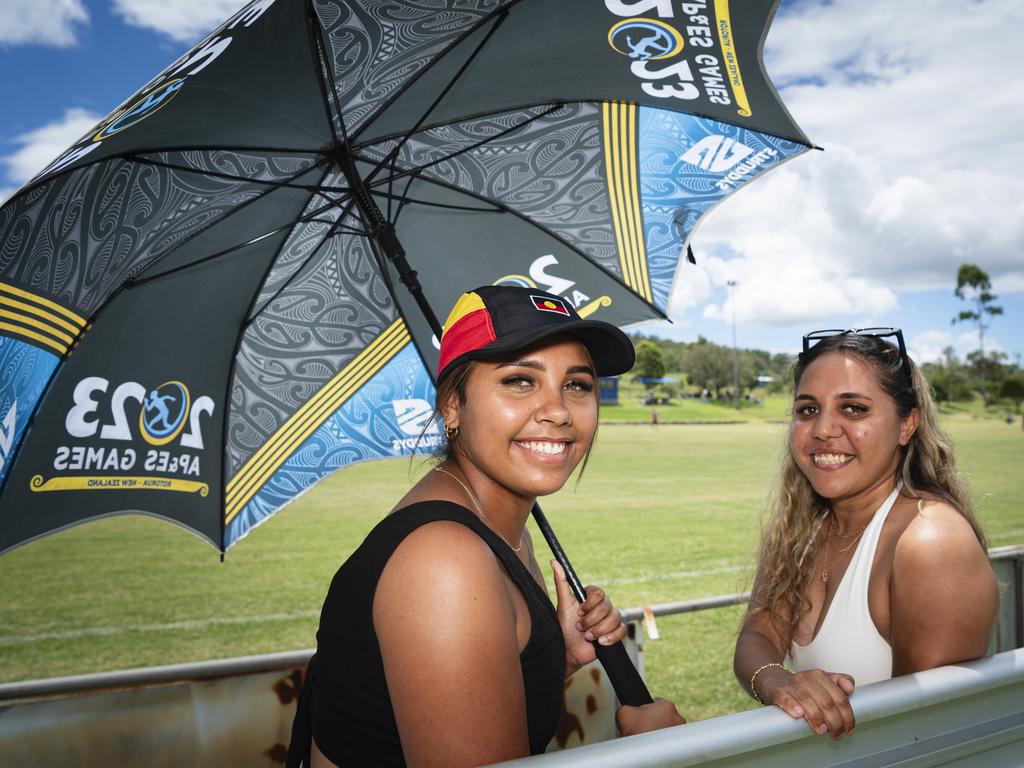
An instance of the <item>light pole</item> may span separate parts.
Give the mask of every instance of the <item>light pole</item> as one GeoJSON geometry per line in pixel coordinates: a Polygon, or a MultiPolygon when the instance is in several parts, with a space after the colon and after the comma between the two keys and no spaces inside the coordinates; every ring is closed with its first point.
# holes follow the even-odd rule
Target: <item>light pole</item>
{"type": "Polygon", "coordinates": [[[738,362],[736,338],[736,319],[735,296],[734,288],[736,287],[738,281],[730,280],[726,282],[729,289],[730,302],[732,306],[732,341],[733,363],[733,389],[737,409],[740,404],[740,398],[738,368],[738,362]]]}

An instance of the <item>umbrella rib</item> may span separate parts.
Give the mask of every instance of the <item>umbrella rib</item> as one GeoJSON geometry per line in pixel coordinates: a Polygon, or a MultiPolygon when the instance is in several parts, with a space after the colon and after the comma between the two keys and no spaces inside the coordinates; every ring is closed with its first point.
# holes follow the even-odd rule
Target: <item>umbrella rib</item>
{"type": "MultiPolygon", "coordinates": [[[[355,200],[349,199],[337,220],[329,223],[332,225],[328,232],[323,236],[315,248],[310,249],[310,253],[288,279],[263,303],[263,307],[258,311],[253,313],[251,305],[249,311],[252,315],[243,323],[242,328],[243,333],[285,290],[291,286],[324,244],[337,233],[342,231],[346,233],[365,236],[367,232],[340,227],[339,223],[347,218],[351,211],[355,200]]],[[[301,219],[295,223],[303,223],[301,219]]]]}
{"type": "MultiPolygon", "coordinates": [[[[136,276],[170,254],[199,237],[213,227],[221,223],[273,192],[273,187],[262,191],[256,196],[240,204],[221,217],[212,221],[188,235],[166,251],[135,267],[127,274],[124,285],[131,285],[145,283],[151,278],[146,278],[139,281],[135,281],[136,276]]],[[[308,173],[310,169],[304,169],[292,175],[291,179],[295,179],[304,174],[308,173]]],[[[119,157],[121,161],[127,163],[126,157],[119,157]]],[[[169,273],[160,273],[159,277],[169,273]]]]}
{"type": "MultiPolygon", "coordinates": [[[[494,21],[496,16],[506,17],[510,8],[522,0],[509,0],[500,7],[496,9],[455,39],[444,49],[435,56],[432,61],[423,67],[402,86],[389,96],[377,111],[375,116],[368,119],[351,137],[352,141],[358,140],[359,136],[373,124],[377,117],[384,113],[390,106],[426,74],[434,65],[462,43],[466,39],[484,26],[494,21]]],[[[493,33],[493,29],[488,34],[488,38],[493,33]]]]}
{"type": "MultiPolygon", "coordinates": [[[[489,30],[462,64],[454,75],[409,130],[392,149],[384,160],[365,180],[368,185],[372,183],[373,179],[386,164],[390,167],[389,186],[388,191],[390,196],[394,179],[393,172],[397,158],[402,148],[412,135],[418,132],[429,116],[456,84],[507,17],[508,11],[506,6],[498,11],[489,30]]],[[[388,216],[391,213],[389,196],[388,216]]],[[[445,51],[438,59],[444,56],[445,51]]],[[[492,21],[490,16],[487,21],[492,21]]]]}
{"type": "Polygon", "coordinates": [[[307,30],[314,48],[317,53],[317,79],[327,116],[327,121],[331,131],[335,146],[342,145],[347,146],[349,140],[347,130],[340,106],[337,102],[338,92],[333,70],[327,53],[328,49],[322,37],[323,29],[317,22],[319,18],[313,8],[311,0],[306,0],[306,14],[307,30]],[[335,115],[342,134],[339,138],[335,123],[335,115]],[[331,100],[328,94],[334,95],[334,109],[331,108],[331,100]]]}
{"type": "MultiPolygon", "coordinates": [[[[494,135],[481,140],[425,164],[404,170],[389,177],[389,181],[403,178],[412,175],[418,176],[425,170],[483,146],[523,128],[540,119],[564,107],[563,103],[554,103],[542,112],[532,116],[522,122],[505,129],[494,135]]],[[[371,159],[360,158],[368,162],[377,162],[371,159]]]]}
{"type": "MultiPolygon", "coordinates": [[[[336,202],[323,206],[308,214],[301,216],[297,219],[272,229],[246,241],[232,246],[199,259],[141,279],[129,281],[132,286],[137,286],[190,269],[220,257],[234,252],[293,227],[297,224],[313,220],[326,210],[336,206],[336,202]]],[[[161,258],[166,255],[162,253],[161,258]]]]}
{"type": "MultiPolygon", "coordinates": [[[[301,189],[312,192],[335,192],[343,194],[351,193],[350,187],[334,187],[320,186],[313,184],[297,184],[286,181],[272,181],[215,171],[201,170],[184,165],[156,160],[140,155],[127,154],[123,158],[137,163],[175,170],[187,173],[193,173],[208,177],[236,181],[240,181],[277,188],[301,189]]],[[[301,172],[307,172],[323,165],[327,162],[327,158],[322,157],[301,172]]]]}
{"type": "Polygon", "coordinates": [[[439,179],[424,176],[418,178],[426,184],[432,184],[482,201],[492,205],[502,213],[506,213],[514,216],[528,225],[536,228],[555,240],[603,273],[609,278],[649,307],[663,319],[668,319],[667,314],[656,305],[648,301],[645,297],[623,281],[622,277],[612,272],[607,268],[594,260],[581,249],[559,236],[556,232],[525,215],[506,205],[439,179]]]}
{"type": "MultiPolygon", "coordinates": [[[[381,197],[392,197],[399,201],[398,213],[407,204],[415,204],[447,210],[503,214],[507,212],[505,209],[495,206],[489,207],[477,207],[434,202],[411,197],[405,194],[399,195],[388,195],[382,191],[373,193],[381,197]]],[[[409,177],[412,178],[422,178],[420,177],[409,177]]],[[[396,213],[396,221],[398,217],[396,213]]]]}

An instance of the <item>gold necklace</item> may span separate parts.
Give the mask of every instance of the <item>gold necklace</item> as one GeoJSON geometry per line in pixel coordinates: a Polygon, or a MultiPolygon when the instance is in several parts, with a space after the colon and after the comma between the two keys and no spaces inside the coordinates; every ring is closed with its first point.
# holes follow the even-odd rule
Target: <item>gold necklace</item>
{"type": "MultiPolygon", "coordinates": [[[[823,582],[827,584],[829,573],[838,563],[842,556],[854,546],[866,529],[867,523],[855,534],[840,535],[836,530],[836,538],[850,538],[851,540],[845,547],[837,549],[837,555],[834,561],[822,570],[821,578],[823,582]]],[[[825,560],[827,563],[831,547],[830,544],[835,524],[834,512],[830,522],[830,529],[826,539],[825,560]]]]}
{"type": "Polygon", "coordinates": [[[459,477],[441,467],[435,467],[433,471],[442,473],[454,479],[464,490],[474,505],[480,517],[490,529],[498,535],[510,548],[514,552],[518,553],[521,549],[523,545],[521,539],[518,547],[513,547],[495,528],[490,522],[483,510],[477,498],[467,484],[462,481],[459,477]]]}
{"type": "Polygon", "coordinates": [[[850,549],[864,532],[868,524],[865,524],[858,532],[851,534],[839,534],[838,527],[833,513],[830,522],[830,527],[828,536],[846,540],[850,542],[843,548],[836,550],[840,553],[844,553],[850,549]]]}

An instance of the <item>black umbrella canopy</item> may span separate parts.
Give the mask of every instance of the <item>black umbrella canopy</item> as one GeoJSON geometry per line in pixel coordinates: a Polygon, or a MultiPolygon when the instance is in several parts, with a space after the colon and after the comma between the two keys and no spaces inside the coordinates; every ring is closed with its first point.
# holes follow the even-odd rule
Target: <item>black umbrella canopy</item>
{"type": "Polygon", "coordinates": [[[496,281],[539,287],[565,296],[580,312],[623,325],[664,316],[682,250],[700,218],[734,189],[808,147],[763,72],[759,52],[777,0],[695,2],[522,0],[261,0],[251,3],[115,110],[0,209],[0,551],[84,520],[127,511],[155,515],[194,530],[223,551],[275,510],[342,465],[436,446],[441,436],[427,422],[437,355],[434,323],[423,311],[443,316],[460,292],[496,281]]]}

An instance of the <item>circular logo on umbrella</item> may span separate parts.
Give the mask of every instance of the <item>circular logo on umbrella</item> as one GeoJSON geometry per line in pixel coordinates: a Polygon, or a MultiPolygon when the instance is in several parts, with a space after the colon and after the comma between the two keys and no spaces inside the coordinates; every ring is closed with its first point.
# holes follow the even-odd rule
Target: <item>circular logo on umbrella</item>
{"type": "Polygon", "coordinates": [[[95,134],[92,141],[99,141],[128,128],[148,117],[171,101],[184,84],[184,78],[177,78],[160,86],[122,112],[95,134]]]}
{"type": "Polygon", "coordinates": [[[609,43],[613,49],[622,54],[641,61],[668,58],[680,52],[684,46],[684,40],[677,30],[661,21],[642,18],[631,18],[619,22],[610,29],[608,36],[609,43]]]}
{"type": "Polygon", "coordinates": [[[183,428],[190,406],[190,397],[187,389],[183,383],[176,381],[168,381],[149,391],[144,398],[142,411],[140,413],[140,429],[145,440],[153,445],[164,445],[175,439],[183,428]]]}

